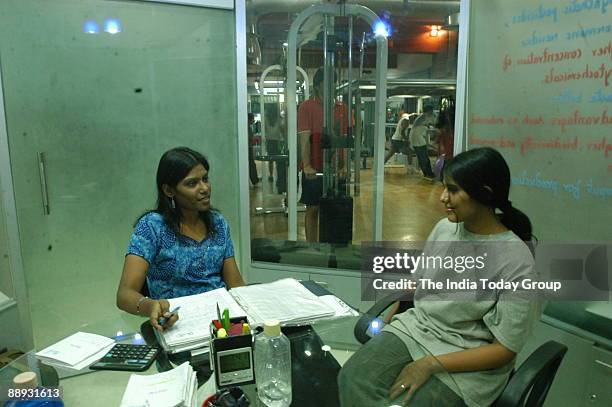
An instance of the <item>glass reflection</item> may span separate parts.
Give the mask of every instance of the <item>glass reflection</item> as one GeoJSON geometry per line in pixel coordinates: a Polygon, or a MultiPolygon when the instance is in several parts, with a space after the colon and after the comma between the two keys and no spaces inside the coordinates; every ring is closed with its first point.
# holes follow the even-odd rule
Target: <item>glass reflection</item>
{"type": "MultiPolygon", "coordinates": [[[[321,219],[319,215],[315,238],[306,235],[308,217],[305,206],[298,202],[296,239],[292,238],[288,209],[288,182],[296,175],[282,172],[288,166],[281,164],[295,153],[298,164],[304,159],[299,140],[296,151],[289,151],[287,106],[286,67],[290,28],[300,12],[313,4],[287,5],[273,9],[252,3],[247,4],[247,27],[252,36],[256,36],[261,50],[261,63],[248,65],[249,109],[255,115],[257,147],[261,153],[255,160],[262,182],[250,188],[252,260],[332,268],[360,269],[360,242],[372,240],[375,234],[376,204],[377,196],[382,196],[383,208],[379,208],[383,240],[424,240],[442,213],[437,200],[442,189],[436,179],[445,159],[452,157],[458,30],[456,20],[447,18],[458,13],[460,4],[398,4],[362,1],[361,5],[371,8],[378,18],[372,25],[360,18],[314,16],[304,22],[297,40],[296,65],[305,70],[313,99],[313,80],[317,69],[325,65],[325,43],[334,51],[327,54],[334,77],[332,87],[326,89],[334,104],[344,104],[352,142],[342,153],[331,154],[331,168],[338,157],[346,158],[347,196],[353,200],[348,214],[351,231],[348,241],[340,237],[347,232],[335,227],[332,236],[321,236],[321,219]],[[385,160],[384,174],[376,175],[376,48],[376,34],[388,36],[388,67],[386,77],[387,96],[384,119],[385,148],[378,159],[385,160]],[[280,155],[273,135],[269,143],[265,118],[280,115],[283,149],[280,155]],[[424,173],[409,135],[416,122],[422,139],[421,162],[427,161],[431,170],[424,173]],[[267,83],[261,83],[261,73],[273,65],[281,66],[266,76],[267,83]],[[417,119],[429,108],[433,111],[423,127],[417,119]],[[437,36],[430,36],[433,26],[437,36]],[[399,123],[407,116],[406,123],[399,123]]],[[[305,81],[298,72],[297,110],[309,98],[304,92],[305,81]]],[[[295,199],[299,201],[303,193],[303,176],[300,172],[295,199]]],[[[314,172],[323,175],[323,168],[314,172]]],[[[335,185],[333,174],[330,182],[335,185]]]]}

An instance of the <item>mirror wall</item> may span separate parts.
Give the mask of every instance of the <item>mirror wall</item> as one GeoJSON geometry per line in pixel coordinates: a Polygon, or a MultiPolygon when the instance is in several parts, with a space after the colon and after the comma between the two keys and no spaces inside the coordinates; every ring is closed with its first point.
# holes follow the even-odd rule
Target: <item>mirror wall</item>
{"type": "Polygon", "coordinates": [[[438,159],[452,156],[457,57],[459,2],[393,2],[367,1],[351,2],[338,12],[312,12],[319,2],[280,2],[268,1],[247,3],[247,48],[249,109],[253,116],[250,143],[252,153],[250,189],[251,260],[271,263],[345,269],[360,269],[360,242],[375,240],[406,241],[423,241],[442,214],[438,199],[442,188],[434,172],[438,159]],[[310,202],[309,192],[304,195],[304,146],[315,150],[312,129],[305,145],[300,139],[300,133],[311,125],[306,114],[324,116],[326,98],[332,115],[345,117],[334,119],[338,132],[324,123],[322,132],[349,139],[344,148],[320,148],[320,155],[328,154],[331,158],[325,166],[325,159],[313,166],[310,177],[324,185],[319,195],[324,201],[310,202]],[[301,23],[294,51],[297,68],[295,134],[291,133],[288,111],[287,65],[291,28],[309,11],[312,15],[301,23]],[[385,70],[386,104],[379,120],[376,111],[377,72],[385,70]],[[376,42],[377,34],[387,38],[387,65],[381,67],[376,61],[381,51],[376,42]],[[296,228],[292,230],[291,196],[288,182],[296,182],[296,228]],[[367,8],[376,17],[374,22],[352,14],[351,4],[367,8]],[[323,87],[327,91],[318,91],[315,76],[320,67],[328,67],[323,87]],[[287,166],[293,154],[297,163],[297,174],[292,174],[287,166]],[[331,189],[325,186],[326,174],[331,174],[331,189]],[[377,137],[376,127],[381,120],[383,132],[377,137]],[[317,216],[309,214],[310,207],[318,207],[317,216]],[[289,140],[296,138],[296,147],[291,149],[289,140]],[[318,108],[304,108],[314,101],[318,108]],[[306,72],[308,86],[300,71],[306,72]],[[379,162],[384,163],[377,172],[379,162]],[[263,99],[264,113],[260,108],[263,99]]]}

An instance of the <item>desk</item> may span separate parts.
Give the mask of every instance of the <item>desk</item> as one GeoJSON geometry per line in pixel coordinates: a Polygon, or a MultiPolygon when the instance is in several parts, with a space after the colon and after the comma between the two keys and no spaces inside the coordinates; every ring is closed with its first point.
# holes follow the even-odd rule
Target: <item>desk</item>
{"type": "MultiPolygon", "coordinates": [[[[331,348],[325,346],[318,334],[312,326],[302,326],[300,327],[288,327],[282,328],[283,333],[288,337],[291,343],[292,367],[292,407],[309,407],[314,405],[324,407],[339,407],[338,395],[337,376],[341,367],[331,352],[331,348]]],[[[197,374],[199,387],[205,385],[208,380],[214,381],[206,355],[206,359],[192,364],[197,374]]],[[[159,361],[161,370],[170,369],[169,361],[177,365],[189,360],[189,352],[184,352],[174,355],[167,355],[161,351],[159,361]]],[[[150,323],[144,323],[143,328],[143,338],[150,344],[157,345],[150,323]]],[[[256,399],[255,385],[243,386],[250,400],[256,399]]],[[[208,385],[209,390],[213,386],[208,385]]]]}
{"type": "MultiPolygon", "coordinates": [[[[291,345],[292,367],[292,407],[309,407],[314,405],[324,407],[339,407],[337,379],[340,366],[331,352],[331,348],[323,343],[315,329],[322,329],[328,331],[334,327],[335,321],[321,321],[312,326],[286,327],[282,328],[283,333],[289,338],[291,345]]],[[[158,361],[161,370],[167,370],[172,368],[171,364],[178,365],[186,361],[190,361],[190,352],[185,352],[169,355],[164,352],[159,352],[158,361]]],[[[208,353],[204,358],[191,363],[197,374],[199,386],[203,386],[211,378],[212,372],[209,365],[208,353]]],[[[146,342],[151,345],[159,346],[151,324],[147,321],[141,325],[141,332],[146,342]]],[[[311,281],[302,282],[302,284],[317,296],[332,294],[322,287],[311,281]]],[[[255,385],[243,387],[252,402],[256,398],[255,385]]]]}
{"type": "MultiPolygon", "coordinates": [[[[347,350],[343,348],[330,348],[326,346],[319,335],[324,332],[328,335],[332,332],[347,328],[336,321],[321,321],[311,326],[283,328],[283,332],[287,335],[291,342],[292,360],[292,372],[293,406],[309,406],[338,407],[337,375],[341,367],[334,356],[345,357],[347,350]]],[[[100,371],[91,371],[91,373],[60,379],[58,384],[62,390],[65,406],[77,406],[99,407],[118,406],[120,402],[132,372],[100,371]]],[[[113,336],[120,328],[125,332],[134,332],[131,318],[126,318],[118,312],[116,320],[106,322],[102,325],[82,327],[83,331],[113,336]]],[[[210,374],[207,363],[200,363],[197,367],[199,384],[202,384],[197,393],[198,407],[207,397],[213,388],[214,379],[207,381],[210,374]]],[[[4,368],[0,372],[0,389],[4,382],[10,383],[15,371],[4,368]]],[[[257,406],[256,401],[255,386],[251,385],[244,388],[253,406],[257,406]]],[[[167,355],[161,354],[158,361],[161,368],[169,368],[167,355]]],[[[149,370],[137,374],[147,375],[159,373],[154,363],[149,370]]],[[[26,358],[35,366],[34,350],[26,358]]],[[[143,329],[143,338],[147,339],[149,334],[146,329],[143,329]]],[[[0,401],[7,395],[0,393],[0,401]]],[[[54,384],[51,371],[51,381],[45,383],[54,384]]]]}

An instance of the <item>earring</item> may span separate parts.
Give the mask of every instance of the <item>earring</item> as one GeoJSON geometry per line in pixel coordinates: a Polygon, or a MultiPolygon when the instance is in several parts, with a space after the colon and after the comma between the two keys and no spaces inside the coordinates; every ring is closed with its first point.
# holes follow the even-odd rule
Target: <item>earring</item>
{"type": "Polygon", "coordinates": [[[170,205],[172,209],[175,209],[176,207],[175,202],[173,198],[170,198],[170,205]]]}

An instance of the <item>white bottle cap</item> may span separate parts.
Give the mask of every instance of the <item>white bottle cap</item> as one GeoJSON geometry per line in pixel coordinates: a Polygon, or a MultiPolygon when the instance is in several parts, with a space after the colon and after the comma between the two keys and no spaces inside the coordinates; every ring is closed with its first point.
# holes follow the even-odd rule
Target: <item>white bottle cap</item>
{"type": "Polygon", "coordinates": [[[37,388],[38,384],[37,374],[31,371],[27,371],[19,374],[13,378],[13,383],[16,388],[22,389],[26,389],[37,388]]]}
{"type": "Polygon", "coordinates": [[[264,321],[264,333],[265,335],[270,337],[279,336],[281,332],[280,326],[280,322],[277,320],[268,320],[264,321]]]}

